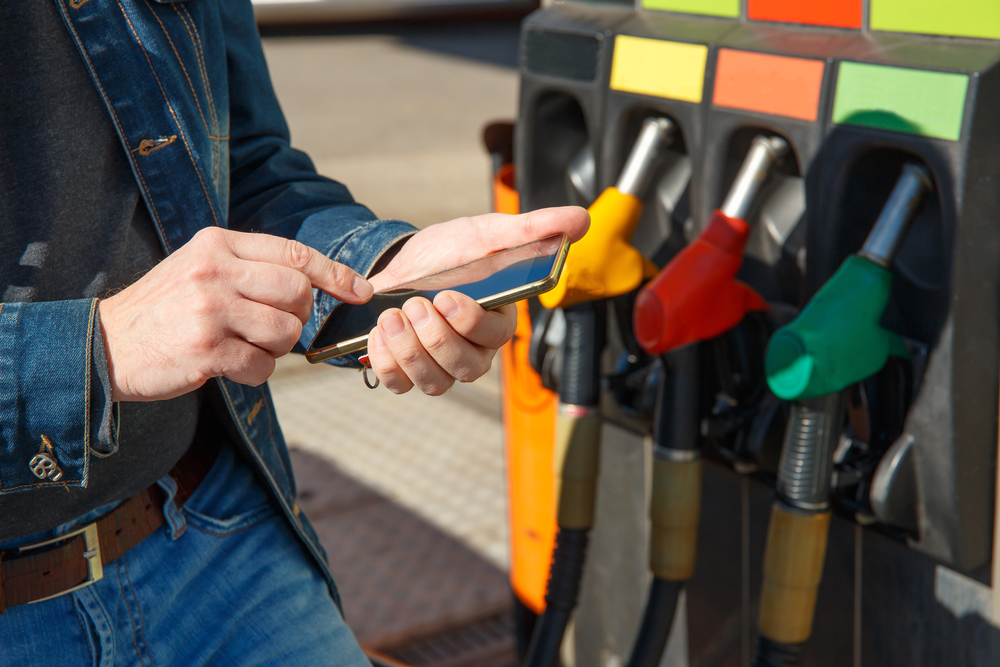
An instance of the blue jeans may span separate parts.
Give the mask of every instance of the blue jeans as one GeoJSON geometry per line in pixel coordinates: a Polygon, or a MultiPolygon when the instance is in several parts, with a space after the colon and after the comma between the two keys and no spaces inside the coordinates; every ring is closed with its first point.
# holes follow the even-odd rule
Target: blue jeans
{"type": "Polygon", "coordinates": [[[173,503],[173,480],[166,478],[160,482],[170,496],[163,507],[169,521],[118,560],[104,564],[104,578],[87,588],[43,602],[12,607],[0,616],[0,666],[20,666],[169,667],[280,665],[286,667],[333,665],[348,667],[370,667],[350,629],[345,624],[321,573],[247,468],[226,445],[208,475],[179,512],[173,503]]]}

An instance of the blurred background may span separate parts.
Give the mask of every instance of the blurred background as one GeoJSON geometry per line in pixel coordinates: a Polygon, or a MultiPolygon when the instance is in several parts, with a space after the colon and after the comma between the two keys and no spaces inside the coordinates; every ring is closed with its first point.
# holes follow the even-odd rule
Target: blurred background
{"type": "MultiPolygon", "coordinates": [[[[442,398],[367,389],[357,371],[310,365],[300,355],[281,358],[270,385],[299,481],[299,503],[318,529],[342,594],[347,620],[363,644],[417,666],[516,665],[510,610],[511,595],[506,575],[508,548],[498,360],[488,376],[473,384],[456,386],[442,398]]],[[[254,2],[271,76],[291,130],[293,145],[311,155],[319,172],[347,184],[356,198],[383,218],[400,218],[421,227],[461,216],[489,212],[491,163],[482,142],[482,127],[494,120],[515,118],[519,22],[533,3],[514,2],[274,2],[254,2]]]]}

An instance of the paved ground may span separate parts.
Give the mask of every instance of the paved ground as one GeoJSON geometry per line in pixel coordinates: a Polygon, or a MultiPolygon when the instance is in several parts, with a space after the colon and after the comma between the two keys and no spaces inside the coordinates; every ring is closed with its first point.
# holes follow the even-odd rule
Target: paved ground
{"type": "MultiPolygon", "coordinates": [[[[473,634],[497,638],[497,618],[510,604],[506,579],[507,543],[498,375],[495,371],[475,384],[459,386],[440,399],[366,389],[357,371],[310,366],[301,358],[281,359],[271,386],[300,481],[303,508],[316,524],[341,587],[349,622],[363,642],[387,649],[451,628],[480,624],[473,634]]],[[[514,117],[517,91],[515,23],[466,23],[327,30],[324,34],[271,36],[263,40],[270,69],[296,145],[311,154],[320,172],[347,183],[356,197],[384,218],[402,218],[421,226],[489,209],[487,182],[489,163],[480,140],[482,126],[493,119],[514,117]]],[[[410,651],[429,655],[441,647],[410,651]]]]}
{"type": "Polygon", "coordinates": [[[347,183],[357,199],[385,218],[401,218],[420,226],[490,210],[486,184],[490,165],[481,143],[481,128],[491,120],[515,116],[518,79],[515,67],[518,24],[510,22],[489,23],[419,24],[413,27],[351,28],[325,35],[266,37],[265,49],[274,84],[290,124],[294,144],[310,153],[320,173],[347,183]]]}

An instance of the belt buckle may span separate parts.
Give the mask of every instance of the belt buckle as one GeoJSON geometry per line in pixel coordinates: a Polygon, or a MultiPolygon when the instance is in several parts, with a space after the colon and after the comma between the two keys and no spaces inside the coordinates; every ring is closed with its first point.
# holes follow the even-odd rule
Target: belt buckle
{"type": "Polygon", "coordinates": [[[19,554],[52,544],[70,540],[82,534],[84,541],[85,549],[83,556],[87,561],[87,579],[81,583],[56,594],[29,602],[32,604],[55,598],[84,588],[102,579],[103,575],[103,565],[97,523],[95,522],[74,531],[46,541],[20,547],[18,551],[19,554]]]}

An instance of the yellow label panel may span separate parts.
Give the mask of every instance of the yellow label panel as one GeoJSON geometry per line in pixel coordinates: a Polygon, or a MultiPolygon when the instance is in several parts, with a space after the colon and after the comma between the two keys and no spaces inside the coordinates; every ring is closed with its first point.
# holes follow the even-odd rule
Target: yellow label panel
{"type": "Polygon", "coordinates": [[[701,102],[702,98],[708,47],[703,45],[680,43],[620,35],[615,38],[615,43],[610,83],[610,87],[615,90],[697,103],[701,102]]]}

